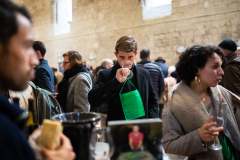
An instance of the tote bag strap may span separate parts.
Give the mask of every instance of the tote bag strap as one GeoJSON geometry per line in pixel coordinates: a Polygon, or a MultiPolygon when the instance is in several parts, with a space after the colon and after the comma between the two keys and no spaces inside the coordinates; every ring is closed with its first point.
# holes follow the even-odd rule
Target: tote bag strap
{"type": "MultiPolygon", "coordinates": [[[[222,93],[219,87],[220,86],[217,86],[219,94],[220,107],[219,105],[220,109],[223,109],[222,94],[222,93]]],[[[218,115],[221,116],[223,115],[218,115]]],[[[220,113],[220,112],[219,111],[219,113],[220,113]]]]}
{"type": "Polygon", "coordinates": [[[123,88],[126,82],[129,81],[132,86],[137,90],[137,89],[132,83],[129,79],[126,79],[123,85],[119,94],[121,94],[123,88]]]}

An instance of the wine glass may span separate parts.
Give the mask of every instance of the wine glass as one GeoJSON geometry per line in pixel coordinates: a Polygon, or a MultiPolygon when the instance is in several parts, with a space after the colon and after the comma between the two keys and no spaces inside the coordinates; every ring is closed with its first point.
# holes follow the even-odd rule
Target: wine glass
{"type": "Polygon", "coordinates": [[[131,61],[127,60],[124,60],[121,64],[122,68],[128,68],[130,71],[130,73],[127,77],[127,79],[131,79],[132,78],[134,74],[133,73],[130,69],[132,68],[132,64],[131,61]]]}
{"type": "MultiPolygon", "coordinates": [[[[223,114],[223,110],[219,108],[218,114],[214,109],[215,108],[211,108],[210,111],[210,113],[213,117],[213,121],[211,122],[215,122],[218,124],[215,126],[211,127],[212,129],[215,128],[222,127],[224,124],[223,114]]],[[[221,150],[222,148],[223,147],[219,144],[217,144],[216,145],[215,140],[214,138],[214,143],[212,145],[208,145],[208,149],[209,148],[213,150],[221,150]]]]}
{"type": "Polygon", "coordinates": [[[99,128],[94,128],[91,135],[89,147],[90,148],[90,152],[93,158],[94,158],[97,160],[107,160],[113,155],[114,151],[114,146],[112,137],[111,132],[109,127],[103,127],[99,128]]]}

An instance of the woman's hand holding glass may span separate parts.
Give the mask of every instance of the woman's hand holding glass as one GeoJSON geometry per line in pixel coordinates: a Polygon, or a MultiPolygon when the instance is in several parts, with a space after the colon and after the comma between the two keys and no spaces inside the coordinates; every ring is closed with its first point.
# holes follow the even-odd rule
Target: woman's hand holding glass
{"type": "MultiPolygon", "coordinates": [[[[214,129],[221,128],[223,129],[224,122],[223,115],[223,110],[219,108],[218,113],[213,107],[212,109],[211,107],[210,112],[213,117],[213,122],[217,123],[216,124],[216,125],[211,127],[212,131],[214,129]]],[[[223,147],[219,144],[216,144],[215,137],[214,139],[214,143],[212,145],[208,145],[208,149],[209,148],[213,150],[221,150],[222,148],[223,147]]]]}
{"type": "Polygon", "coordinates": [[[212,128],[218,124],[216,122],[212,122],[214,118],[212,115],[199,130],[199,135],[202,142],[209,142],[213,141],[216,137],[217,136],[219,135],[219,132],[224,130],[224,128],[222,127],[214,128],[212,128]]]}

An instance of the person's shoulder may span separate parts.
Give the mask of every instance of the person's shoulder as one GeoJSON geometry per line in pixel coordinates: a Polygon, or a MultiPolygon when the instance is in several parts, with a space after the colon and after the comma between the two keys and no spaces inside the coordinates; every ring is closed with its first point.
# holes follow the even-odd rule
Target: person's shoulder
{"type": "Polygon", "coordinates": [[[110,74],[112,70],[112,66],[111,68],[103,69],[99,72],[102,72],[108,74],[110,74]]]}
{"type": "Polygon", "coordinates": [[[92,81],[90,75],[89,74],[85,72],[82,72],[78,74],[74,77],[73,76],[73,81],[79,82],[80,81],[87,81],[88,83],[92,83],[90,82],[92,81]]]}
{"type": "Polygon", "coordinates": [[[102,74],[107,77],[109,76],[112,71],[113,68],[112,67],[107,69],[102,69],[99,73],[99,75],[102,74]]]}
{"type": "Polygon", "coordinates": [[[214,88],[218,94],[218,88],[217,88],[218,86],[221,91],[223,95],[230,95],[229,90],[228,90],[222,86],[220,85],[218,85],[215,87],[214,88]]]}
{"type": "Polygon", "coordinates": [[[135,132],[130,132],[129,134],[130,138],[134,133],[135,132]]]}
{"type": "Polygon", "coordinates": [[[146,68],[135,66],[139,71],[143,74],[149,75],[149,72],[146,68]]]}
{"type": "MultiPolygon", "coordinates": [[[[19,138],[20,135],[19,129],[12,121],[8,116],[1,112],[0,113],[0,139],[5,139],[5,138],[9,140],[7,141],[14,141],[19,138]]],[[[21,139],[17,140],[19,141],[21,139]]],[[[2,143],[1,145],[3,145],[2,143]]]]}
{"type": "Polygon", "coordinates": [[[235,65],[239,66],[240,64],[240,56],[238,54],[234,54],[232,57],[232,58],[229,59],[226,64],[227,68],[229,66],[235,66],[235,65]]]}
{"type": "Polygon", "coordinates": [[[143,67],[148,68],[153,68],[157,69],[160,68],[157,64],[151,63],[146,63],[146,65],[145,63],[143,67]]]}
{"type": "Polygon", "coordinates": [[[240,60],[239,62],[235,61],[236,62],[232,62],[228,64],[227,64],[224,70],[224,72],[227,72],[228,70],[229,73],[234,72],[237,74],[240,74],[240,60]]]}

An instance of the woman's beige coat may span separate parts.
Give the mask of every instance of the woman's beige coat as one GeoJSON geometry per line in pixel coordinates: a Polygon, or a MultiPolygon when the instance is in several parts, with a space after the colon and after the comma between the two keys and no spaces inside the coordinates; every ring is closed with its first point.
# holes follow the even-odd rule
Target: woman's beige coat
{"type": "MultiPolygon", "coordinates": [[[[205,145],[201,142],[198,131],[201,126],[208,120],[210,116],[207,110],[202,102],[195,92],[184,82],[180,82],[179,84],[174,86],[171,90],[169,94],[169,100],[167,105],[163,113],[163,142],[166,153],[169,153],[182,155],[189,156],[189,159],[206,160],[223,160],[223,157],[221,151],[214,151],[207,148],[207,146],[213,142],[206,143],[205,145]]],[[[233,111],[234,105],[233,107],[231,96],[224,87],[218,86],[221,90],[223,98],[224,126],[224,133],[234,146],[236,150],[237,156],[236,158],[240,157],[240,134],[239,130],[233,111]]],[[[219,93],[217,87],[211,88],[210,86],[209,90],[212,98],[213,107],[218,110],[220,102],[219,99],[219,93]]],[[[218,137],[215,142],[219,143],[218,137]]]]}

